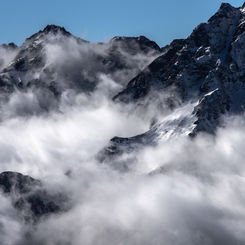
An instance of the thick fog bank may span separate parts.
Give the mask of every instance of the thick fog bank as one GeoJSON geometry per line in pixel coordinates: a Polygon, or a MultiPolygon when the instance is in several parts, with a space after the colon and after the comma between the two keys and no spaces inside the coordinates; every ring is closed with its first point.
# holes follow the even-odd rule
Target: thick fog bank
{"type": "Polygon", "coordinates": [[[244,196],[244,178],[245,172],[243,143],[245,142],[245,124],[243,116],[225,117],[226,127],[218,129],[216,137],[203,134],[193,139],[183,136],[167,141],[161,141],[157,147],[143,147],[140,151],[129,154],[135,160],[126,174],[98,161],[94,157],[109,141],[115,135],[126,137],[136,135],[148,130],[151,115],[140,118],[137,113],[128,113],[118,105],[111,102],[106,97],[95,93],[94,95],[79,94],[71,97],[64,95],[59,111],[55,111],[39,116],[20,116],[14,110],[20,105],[11,100],[2,113],[15,113],[0,123],[0,145],[2,150],[0,154],[0,171],[16,171],[42,180],[51,191],[63,191],[69,198],[70,209],[66,212],[45,217],[33,226],[25,222],[19,213],[10,205],[7,197],[1,196],[2,204],[0,209],[1,221],[1,244],[8,244],[163,244],[243,244],[245,241],[243,225],[245,221],[244,196]]]}
{"type": "MultiPolygon", "coordinates": [[[[245,166],[244,162],[245,122],[243,115],[236,116],[226,115],[223,119],[222,127],[217,129],[216,135],[200,133],[192,138],[185,134],[174,137],[164,138],[153,146],[141,144],[139,148],[123,154],[119,154],[104,162],[98,161],[98,153],[105,148],[113,137],[131,137],[147,132],[151,126],[162,122],[163,127],[171,119],[171,123],[183,118],[193,126],[193,102],[175,110],[166,104],[170,94],[162,90],[158,93],[153,93],[136,104],[122,104],[113,102],[112,97],[123,88],[128,80],[149,63],[153,56],[135,56],[130,60],[125,52],[123,58],[127,60],[124,68],[112,72],[104,67],[96,67],[98,60],[93,60],[93,55],[105,55],[104,49],[87,44],[82,47],[71,38],[66,48],[49,43],[46,47],[45,69],[39,67],[21,77],[24,87],[31,76],[37,78],[37,83],[50,82],[54,79],[59,89],[57,97],[46,86],[13,89],[0,104],[0,173],[7,171],[18,172],[41,180],[47,191],[51,193],[63,193],[67,198],[64,203],[66,207],[65,211],[42,216],[37,220],[30,222],[24,218],[24,211],[16,209],[8,196],[1,192],[0,197],[0,244],[7,245],[106,245],[154,245],[218,245],[245,244],[245,166]],[[68,86],[74,79],[73,74],[81,76],[87,82],[96,80],[96,85],[91,92],[80,90],[75,86],[68,86]],[[125,164],[127,171],[122,171],[121,163],[125,164]],[[81,70],[86,64],[90,68],[81,70]]],[[[0,64],[1,69],[14,57],[15,51],[11,51],[10,58],[8,51],[0,50],[4,57],[0,64]]],[[[10,70],[11,75],[24,75],[23,71],[10,70]]],[[[13,194],[18,198],[18,193],[13,194]]]]}

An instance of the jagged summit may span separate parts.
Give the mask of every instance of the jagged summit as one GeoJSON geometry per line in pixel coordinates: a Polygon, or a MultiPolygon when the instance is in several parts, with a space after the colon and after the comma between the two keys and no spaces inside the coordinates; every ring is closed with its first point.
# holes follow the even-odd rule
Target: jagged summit
{"type": "MultiPolygon", "coordinates": [[[[41,108],[47,110],[58,104],[58,99],[67,88],[73,89],[77,92],[91,92],[95,90],[100,81],[101,74],[110,74],[110,77],[123,86],[156,57],[160,55],[161,51],[158,45],[154,42],[142,36],[133,38],[129,37],[116,37],[111,42],[97,44],[86,41],[74,36],[63,27],[52,25],[48,25],[42,30],[41,30],[30,37],[19,47],[11,60],[0,63],[3,72],[0,76],[0,86],[3,88],[1,92],[6,91],[5,97],[9,97],[9,92],[13,93],[17,89],[23,92],[31,90],[41,90],[44,94],[53,101],[40,106],[41,108]],[[127,71],[125,76],[118,79],[120,71],[127,71]]],[[[39,97],[41,102],[42,96],[39,97]]]]}
{"type": "Polygon", "coordinates": [[[4,195],[10,198],[13,205],[16,208],[26,221],[36,220],[42,216],[50,214],[57,213],[62,211],[62,204],[65,200],[64,195],[52,195],[48,193],[43,184],[40,180],[37,180],[27,175],[23,175],[17,172],[8,171],[0,173],[0,194],[4,193],[4,195]]]}
{"type": "Polygon", "coordinates": [[[196,85],[200,82],[201,88],[205,83],[205,76],[207,76],[212,68],[219,59],[222,64],[229,58],[235,36],[242,27],[237,25],[244,17],[239,8],[235,8],[228,4],[222,4],[220,9],[207,23],[203,23],[197,26],[189,37],[184,40],[176,40],[169,45],[166,52],[161,56],[155,60],[140,74],[129,83],[126,89],[116,96],[115,99],[121,98],[123,101],[139,99],[147,95],[149,91],[155,87],[164,89],[163,88],[171,86],[175,86],[175,91],[184,99],[188,97],[188,90],[186,86],[192,86],[196,85]]]}
{"type": "Polygon", "coordinates": [[[229,18],[229,14],[234,11],[239,10],[239,8],[236,8],[231,5],[228,3],[222,3],[219,9],[208,21],[209,22],[216,21],[214,20],[225,18],[229,18]]]}
{"type": "Polygon", "coordinates": [[[145,69],[129,82],[125,89],[118,93],[113,99],[117,102],[130,103],[139,105],[144,103],[144,101],[151,101],[156,92],[168,97],[158,103],[163,103],[173,110],[173,113],[180,108],[186,112],[186,103],[193,103],[191,107],[187,105],[189,111],[189,115],[185,115],[173,116],[166,120],[161,121],[144,134],[141,135],[139,141],[136,137],[128,138],[120,138],[116,141],[111,141],[109,148],[111,156],[113,153],[111,149],[116,152],[122,152],[125,147],[131,151],[135,146],[137,141],[140,146],[145,145],[141,142],[147,142],[147,144],[155,144],[158,140],[167,139],[181,134],[194,136],[199,132],[203,132],[215,134],[217,127],[222,125],[222,116],[228,114],[238,114],[244,112],[245,97],[245,14],[242,8],[236,8],[227,3],[223,3],[220,8],[206,23],[202,23],[195,28],[189,37],[185,39],[175,40],[164,48],[165,52],[151,63],[145,69]]]}
{"type": "Polygon", "coordinates": [[[87,41],[81,39],[74,36],[63,27],[61,27],[56,25],[50,24],[52,25],[47,25],[44,29],[34,34],[28,38],[27,37],[26,41],[23,45],[26,43],[29,43],[30,41],[34,41],[38,39],[40,40],[41,39],[46,38],[47,35],[58,36],[58,38],[64,37],[69,38],[73,38],[78,40],[76,41],[80,41],[87,42],[87,41]]]}
{"type": "MultiPolygon", "coordinates": [[[[135,71],[134,75],[127,82],[123,81],[120,85],[127,86],[113,97],[113,101],[128,103],[143,104],[144,99],[154,97],[155,92],[166,95],[164,103],[172,110],[182,106],[190,101],[196,103],[190,111],[190,115],[185,118],[180,117],[179,121],[161,123],[150,131],[156,135],[150,138],[158,138],[159,132],[173,132],[177,131],[194,136],[199,131],[214,133],[220,122],[221,115],[228,113],[238,113],[243,110],[245,102],[245,71],[245,40],[244,36],[245,26],[245,14],[242,8],[236,8],[227,3],[223,3],[218,10],[208,21],[197,26],[188,38],[175,40],[162,49],[154,42],[144,36],[134,37],[115,37],[107,44],[92,44],[80,41],[62,27],[54,25],[49,25],[29,38],[22,46],[16,58],[4,71],[8,75],[8,79],[2,80],[3,84],[7,83],[13,92],[16,84],[22,88],[37,87],[45,87],[49,93],[53,93],[55,98],[60,96],[67,87],[74,89],[79,92],[89,92],[94,91],[100,78],[100,74],[109,74],[116,82],[124,78],[115,74],[119,71],[135,71]],[[45,48],[50,46],[60,47],[59,52],[66,50],[68,57],[75,47],[81,52],[81,56],[73,61],[66,62],[59,67],[54,66],[52,62],[46,63],[48,55],[45,48]],[[153,55],[153,62],[149,63],[142,62],[141,72],[134,68],[138,66],[137,54],[148,59],[148,55],[153,55]],[[178,130],[185,125],[188,129],[178,130]],[[84,53],[82,45],[87,45],[84,53]],[[69,40],[74,40],[71,46],[69,40]],[[82,58],[86,56],[86,62],[82,58]]],[[[148,133],[140,137],[148,137],[152,133],[148,133]]],[[[142,140],[146,143],[150,140],[142,140]]]]}
{"type": "Polygon", "coordinates": [[[43,30],[42,32],[47,34],[50,33],[51,33],[55,34],[60,33],[64,35],[69,35],[67,36],[71,35],[70,32],[66,31],[67,30],[63,27],[62,27],[55,25],[47,25],[43,30]]]}
{"type": "Polygon", "coordinates": [[[118,45],[122,48],[133,54],[137,53],[139,50],[144,52],[146,53],[150,51],[160,52],[161,50],[159,46],[153,41],[150,40],[144,36],[135,37],[115,36],[117,37],[112,38],[109,43],[113,45],[118,45]]]}
{"type": "Polygon", "coordinates": [[[218,12],[223,10],[228,11],[234,8],[230,3],[221,3],[221,5],[218,11],[218,12]]]}
{"type": "Polygon", "coordinates": [[[228,4],[223,4],[216,14],[206,22],[198,25],[186,39],[176,39],[160,50],[158,45],[144,36],[134,37],[116,37],[106,43],[81,42],[63,27],[49,25],[32,36],[20,48],[12,44],[0,46],[0,127],[1,161],[0,182],[0,244],[86,244],[124,244],[218,245],[245,244],[244,227],[245,219],[244,204],[245,154],[243,147],[245,136],[245,9],[235,8],[228,4]]]}
{"type": "Polygon", "coordinates": [[[8,50],[13,50],[18,48],[19,47],[15,44],[11,42],[12,43],[6,44],[4,44],[0,45],[0,47],[2,47],[8,50]]]}
{"type": "Polygon", "coordinates": [[[143,44],[154,47],[157,51],[157,49],[160,50],[160,47],[153,41],[144,36],[140,35],[142,36],[136,37],[130,37],[120,36],[116,36],[109,41],[112,42],[123,42],[121,41],[128,42],[133,42],[135,41],[141,44],[143,44]]]}

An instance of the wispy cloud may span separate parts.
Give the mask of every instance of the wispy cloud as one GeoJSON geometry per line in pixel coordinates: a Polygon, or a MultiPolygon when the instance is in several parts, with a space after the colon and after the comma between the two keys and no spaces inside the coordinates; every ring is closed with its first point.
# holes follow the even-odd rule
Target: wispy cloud
{"type": "Polygon", "coordinates": [[[96,162],[95,155],[108,144],[109,140],[115,136],[128,137],[147,132],[154,116],[163,119],[172,112],[164,104],[165,98],[164,91],[146,99],[144,106],[137,109],[131,105],[122,105],[111,100],[113,94],[126,84],[126,80],[149,61],[140,56],[126,62],[138,63],[132,72],[126,68],[111,74],[100,71],[94,77],[94,70],[99,71],[97,64],[91,57],[91,53],[105,55],[105,48],[99,49],[89,43],[82,48],[71,41],[64,50],[58,45],[49,44],[46,48],[46,65],[61,85],[62,92],[58,100],[48,96],[41,88],[24,91],[18,90],[14,92],[6,103],[1,105],[0,142],[0,171],[16,171],[42,180],[50,191],[63,191],[69,197],[71,208],[66,212],[45,217],[33,226],[25,222],[20,214],[11,206],[9,198],[1,194],[0,221],[1,244],[69,244],[73,245],[88,244],[161,244],[192,245],[241,244],[245,243],[244,228],[245,217],[244,200],[244,180],[245,175],[243,143],[245,139],[245,122],[242,116],[223,118],[227,126],[219,129],[216,136],[202,134],[193,139],[183,136],[166,141],[162,141],[155,147],[147,146],[136,152],[131,152],[128,156],[122,155],[108,165],[96,162]],[[99,82],[91,93],[80,93],[74,88],[66,87],[67,81],[75,81],[72,77],[75,72],[86,72],[79,68],[87,66],[93,67],[86,73],[89,79],[99,82]],[[110,167],[122,158],[127,159],[127,157],[134,160],[129,172],[117,171],[117,167],[110,167]],[[49,106],[53,104],[53,109],[44,111],[45,105],[49,106]],[[154,97],[157,104],[151,103],[154,97]]]}

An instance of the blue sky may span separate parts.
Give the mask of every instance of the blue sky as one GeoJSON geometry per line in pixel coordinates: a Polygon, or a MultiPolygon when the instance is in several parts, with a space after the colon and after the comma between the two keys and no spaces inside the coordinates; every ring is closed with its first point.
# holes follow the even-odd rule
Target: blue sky
{"type": "MultiPolygon", "coordinates": [[[[51,0],[44,0],[40,1],[34,0],[0,0],[1,5],[0,24],[0,43],[6,43],[13,42],[20,46],[26,38],[42,29],[48,24],[54,24],[65,27],[72,34],[93,42],[105,42],[115,36],[135,36],[144,35],[150,39],[158,43],[161,47],[169,43],[176,38],[186,38],[199,23],[207,21],[218,9],[223,1],[215,0],[210,0],[206,1],[200,0],[89,0],[61,0],[57,1],[51,0]]],[[[238,0],[234,0],[229,3],[236,7],[241,6],[244,1],[238,0]]]]}

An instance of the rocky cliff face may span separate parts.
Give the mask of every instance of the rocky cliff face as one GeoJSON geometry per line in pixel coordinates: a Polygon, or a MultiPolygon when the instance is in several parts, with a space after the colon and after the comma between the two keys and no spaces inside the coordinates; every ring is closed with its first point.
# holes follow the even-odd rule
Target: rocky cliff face
{"type": "Polygon", "coordinates": [[[11,92],[17,90],[23,92],[33,91],[36,95],[41,110],[47,111],[53,108],[58,108],[58,101],[63,92],[68,89],[73,90],[77,93],[84,92],[89,93],[97,89],[97,85],[101,82],[101,76],[105,75],[118,82],[118,86],[123,86],[142,69],[156,57],[160,55],[161,51],[157,44],[142,36],[137,38],[115,37],[108,43],[90,43],[74,36],[61,27],[53,25],[49,25],[37,33],[26,39],[22,46],[18,48],[13,44],[0,46],[0,51],[10,52],[14,48],[14,56],[10,62],[3,62],[2,71],[0,75],[1,96],[6,100],[11,92]],[[123,79],[118,77],[122,77],[122,73],[124,73],[123,79]],[[48,103],[42,103],[43,99],[48,103]]]}
{"type": "Polygon", "coordinates": [[[37,221],[41,217],[50,214],[59,213],[65,211],[64,204],[67,200],[64,193],[56,194],[50,194],[43,186],[42,181],[34,179],[29,176],[20,174],[21,173],[7,171],[9,172],[2,172],[0,175],[0,189],[3,194],[8,198],[10,198],[13,205],[19,212],[20,216],[27,222],[33,221],[37,221]]]}
{"type": "Polygon", "coordinates": [[[188,38],[176,40],[162,48],[145,37],[116,37],[107,43],[91,43],[76,37],[61,27],[50,25],[28,38],[19,48],[12,43],[0,46],[0,221],[0,244],[120,244],[202,244],[228,244],[245,244],[244,229],[245,218],[244,201],[244,186],[245,172],[244,161],[245,121],[243,116],[245,103],[245,4],[237,9],[228,4],[222,4],[218,12],[205,23],[198,25],[188,38]]]}
{"type": "MultiPolygon", "coordinates": [[[[223,3],[215,15],[210,18],[206,23],[202,23],[195,28],[190,36],[186,39],[174,40],[173,42],[162,49],[163,54],[157,58],[133,79],[128,84],[125,89],[120,92],[112,99],[116,102],[140,104],[140,102],[146,100],[152,96],[156,91],[164,96],[169,95],[165,99],[165,105],[174,111],[179,108],[190,102],[197,103],[185,118],[185,125],[189,130],[183,129],[182,119],[177,122],[176,118],[168,123],[160,122],[156,125],[151,142],[157,141],[163,136],[162,132],[169,134],[170,131],[174,137],[175,132],[185,132],[192,136],[196,135],[197,132],[204,132],[215,134],[216,128],[222,124],[221,119],[223,115],[230,113],[239,113],[243,112],[245,97],[245,74],[244,70],[245,42],[244,34],[245,16],[245,7],[235,8],[230,5],[223,3]]],[[[128,142],[128,139],[121,139],[116,141],[112,140],[110,147],[121,147],[122,142],[128,142]]],[[[153,131],[151,129],[146,135],[153,131]]]]}
{"type": "MultiPolygon", "coordinates": [[[[245,98],[245,6],[236,9],[229,4],[222,4],[218,12],[205,23],[202,23],[196,27],[188,38],[176,40],[162,49],[154,42],[143,36],[137,37],[114,37],[110,42],[94,44],[76,37],[61,27],[50,25],[29,38],[19,47],[13,44],[1,45],[0,50],[1,57],[0,64],[0,98],[2,107],[11,99],[13,94],[18,93],[24,95],[31,93],[37,104],[38,109],[32,110],[26,109],[24,115],[31,114],[36,114],[53,110],[59,111],[60,98],[71,89],[75,94],[84,93],[89,94],[100,89],[103,75],[114,81],[116,85],[108,95],[116,103],[126,105],[131,104],[135,108],[155,103],[163,111],[164,117],[154,117],[149,130],[142,134],[127,138],[117,137],[112,138],[108,146],[98,154],[98,159],[103,162],[116,157],[124,153],[128,154],[145,146],[155,146],[161,141],[184,135],[194,137],[200,132],[215,134],[217,127],[222,125],[222,116],[231,113],[243,113],[245,98]],[[155,97],[161,98],[156,101],[155,97]]],[[[18,178],[16,191],[23,195],[21,185],[26,178],[18,174],[3,173],[1,182],[4,193],[11,193],[12,189],[11,179],[18,178]]],[[[32,204],[41,201],[39,197],[26,195],[21,199],[30,206],[35,215],[59,210],[58,206],[52,202],[48,202],[51,206],[35,209],[32,204]]],[[[30,179],[36,186],[39,182],[30,179]]]]}
{"type": "MultiPolygon", "coordinates": [[[[48,26],[26,39],[24,43],[19,47],[12,43],[8,44],[0,45],[0,109],[1,113],[0,120],[4,120],[3,111],[12,111],[5,108],[17,95],[22,98],[17,112],[18,116],[28,117],[34,115],[42,115],[48,112],[59,112],[59,108],[62,96],[66,96],[71,92],[72,96],[81,93],[88,94],[100,89],[99,87],[103,80],[101,77],[107,77],[108,80],[113,80],[118,84],[115,86],[116,91],[123,87],[132,78],[162,52],[157,44],[143,36],[137,37],[116,37],[107,43],[90,43],[74,36],[62,27],[51,25],[48,26]],[[28,96],[28,103],[24,102],[28,96]]],[[[0,186],[1,194],[10,199],[14,208],[18,210],[18,214],[26,221],[36,221],[51,214],[58,214],[67,210],[67,199],[65,195],[60,193],[50,193],[41,181],[31,178],[20,173],[7,171],[0,174],[0,186]]],[[[115,94],[109,94],[110,98],[115,94]]]]}

